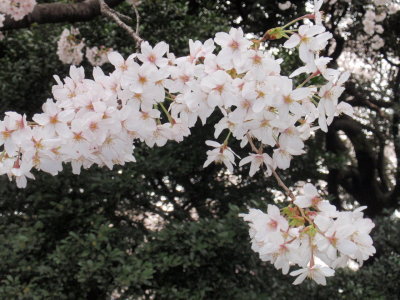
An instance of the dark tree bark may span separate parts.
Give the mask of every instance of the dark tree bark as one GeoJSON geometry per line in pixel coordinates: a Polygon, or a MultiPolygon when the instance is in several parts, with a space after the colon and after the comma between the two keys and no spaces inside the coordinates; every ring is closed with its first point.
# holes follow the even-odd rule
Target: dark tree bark
{"type": "MultiPolygon", "coordinates": [[[[33,23],[43,24],[48,23],[71,22],[86,21],[93,19],[101,14],[99,0],[84,0],[86,1],[71,4],[63,3],[56,3],[40,4],[36,5],[32,13],[25,16],[22,20],[16,21],[8,17],[7,17],[1,30],[9,30],[29,27],[33,23]]],[[[110,7],[114,7],[123,2],[125,0],[106,0],[106,2],[110,7]]]]}
{"type": "MultiPolygon", "coordinates": [[[[338,208],[336,209],[341,209],[342,207],[341,201],[339,193],[340,175],[340,170],[336,167],[329,167],[328,171],[329,171],[327,178],[328,187],[328,194],[334,197],[332,203],[338,208]]],[[[327,151],[336,155],[340,155],[340,153],[345,153],[347,150],[345,146],[339,137],[337,132],[330,127],[326,135],[326,147],[327,151]]]]}
{"type": "MultiPolygon", "coordinates": [[[[370,216],[381,214],[384,208],[396,207],[398,203],[396,198],[393,194],[397,192],[397,185],[392,191],[386,191],[383,187],[379,179],[379,154],[375,152],[367,138],[363,132],[363,125],[348,117],[342,117],[335,120],[330,127],[332,131],[336,131],[340,130],[344,132],[349,139],[355,151],[356,165],[342,170],[333,169],[331,174],[329,175],[331,192],[335,193],[338,183],[362,205],[368,205],[367,214],[370,216]]],[[[337,153],[342,147],[332,132],[328,136],[327,150],[337,153]]]]}

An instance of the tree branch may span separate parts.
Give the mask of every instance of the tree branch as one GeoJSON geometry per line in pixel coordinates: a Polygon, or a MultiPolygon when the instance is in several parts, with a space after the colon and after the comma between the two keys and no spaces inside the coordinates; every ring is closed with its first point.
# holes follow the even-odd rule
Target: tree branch
{"type": "MultiPolygon", "coordinates": [[[[71,22],[88,21],[93,19],[101,14],[99,0],[85,0],[82,2],[69,4],[65,3],[54,3],[40,4],[36,5],[32,13],[25,16],[22,20],[16,21],[7,16],[4,25],[1,29],[2,31],[29,27],[33,23],[41,24],[50,23],[71,22]]],[[[110,7],[114,7],[125,1],[123,0],[106,0],[107,5],[110,7]]]]}
{"type": "Polygon", "coordinates": [[[380,213],[384,207],[393,205],[388,198],[387,194],[382,189],[377,179],[378,161],[370,143],[362,131],[364,126],[353,119],[346,117],[335,119],[331,126],[333,130],[342,130],[348,137],[354,148],[357,161],[357,165],[348,176],[342,177],[340,184],[360,203],[368,206],[368,215],[372,216],[380,213]]]}
{"type": "Polygon", "coordinates": [[[393,85],[394,107],[394,111],[392,120],[391,129],[391,133],[393,138],[394,148],[396,156],[397,161],[396,172],[396,183],[394,188],[390,196],[391,202],[399,202],[400,192],[400,137],[399,133],[400,119],[400,115],[399,111],[400,107],[400,70],[398,68],[396,78],[393,85]]]}
{"type": "MultiPolygon", "coordinates": [[[[287,196],[290,197],[291,201],[295,201],[296,199],[292,191],[286,186],[272,166],[268,166],[271,168],[272,172],[272,173],[278,184],[284,191],[287,196]]],[[[250,145],[253,151],[260,154],[261,151],[257,149],[253,142],[252,137],[248,132],[246,135],[250,145]]]]}
{"type": "MultiPolygon", "coordinates": [[[[105,0],[99,0],[101,11],[102,14],[112,20],[120,27],[126,31],[136,43],[137,47],[138,48],[143,40],[138,34],[139,25],[139,20],[137,17],[137,27],[135,32],[130,26],[129,26],[123,22],[120,18],[105,2],[105,0]]],[[[135,10],[136,14],[137,10],[135,10]]],[[[138,17],[138,12],[137,15],[138,17]]]]}
{"type": "Polygon", "coordinates": [[[351,105],[356,106],[366,107],[376,111],[381,115],[381,108],[389,108],[393,107],[393,102],[387,101],[378,100],[374,98],[374,97],[370,95],[366,96],[366,95],[361,93],[358,91],[354,82],[349,81],[345,83],[346,93],[355,98],[347,102],[351,105]]]}
{"type": "Polygon", "coordinates": [[[136,17],[136,33],[139,37],[140,23],[140,15],[136,6],[134,2],[132,2],[131,5],[135,13],[136,17]]]}

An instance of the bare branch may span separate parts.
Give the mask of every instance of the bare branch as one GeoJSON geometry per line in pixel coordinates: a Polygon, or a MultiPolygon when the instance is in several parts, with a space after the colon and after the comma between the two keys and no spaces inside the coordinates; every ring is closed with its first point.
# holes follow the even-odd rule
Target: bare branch
{"type": "Polygon", "coordinates": [[[124,23],[116,13],[106,4],[104,0],[99,0],[101,11],[102,14],[112,20],[120,27],[126,31],[136,43],[136,45],[138,48],[143,40],[131,27],[124,23]]]}
{"type": "MultiPolygon", "coordinates": [[[[76,3],[49,3],[36,5],[33,12],[24,17],[22,20],[17,21],[7,16],[4,25],[1,29],[3,31],[15,29],[26,28],[34,23],[41,24],[52,23],[71,22],[88,21],[93,19],[101,14],[100,7],[98,0],[86,0],[76,3]]],[[[125,0],[106,0],[107,5],[111,8],[117,6],[125,0]]]]}
{"type": "Polygon", "coordinates": [[[291,198],[291,201],[295,201],[296,199],[293,193],[283,182],[279,176],[276,172],[276,171],[271,168],[272,169],[272,173],[275,178],[277,181],[279,186],[282,187],[285,192],[285,194],[291,198]]]}
{"type": "Polygon", "coordinates": [[[378,100],[376,99],[371,95],[366,95],[360,92],[356,87],[355,83],[350,81],[349,81],[345,83],[346,93],[351,96],[355,98],[347,102],[348,103],[353,106],[360,106],[369,108],[375,111],[381,116],[383,115],[382,108],[389,108],[393,107],[393,102],[389,101],[378,100]]]}
{"type": "Polygon", "coordinates": [[[136,17],[136,33],[139,37],[140,23],[140,16],[135,3],[133,2],[132,1],[131,5],[135,13],[136,17]]]}
{"type": "Polygon", "coordinates": [[[115,10],[110,8],[112,12],[118,16],[119,18],[125,22],[132,22],[132,18],[115,10]]]}

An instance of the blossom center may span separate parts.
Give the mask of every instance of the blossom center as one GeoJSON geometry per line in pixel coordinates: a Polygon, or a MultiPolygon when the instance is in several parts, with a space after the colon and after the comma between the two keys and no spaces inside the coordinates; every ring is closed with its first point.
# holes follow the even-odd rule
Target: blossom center
{"type": "Polygon", "coordinates": [[[76,141],[80,141],[84,139],[82,135],[82,132],[78,132],[80,133],[74,133],[74,135],[73,139],[76,141]]]}
{"type": "Polygon", "coordinates": [[[289,96],[291,95],[287,96],[284,96],[284,101],[286,104],[290,104],[294,102],[293,99],[289,96]]]}
{"type": "Polygon", "coordinates": [[[260,56],[256,55],[252,57],[253,63],[254,64],[261,64],[262,60],[262,58],[260,56]]]}
{"type": "Polygon", "coordinates": [[[224,89],[224,85],[218,85],[213,89],[215,90],[221,94],[222,93],[224,89]]]}
{"type": "Polygon", "coordinates": [[[312,198],[311,201],[313,206],[317,206],[321,200],[322,199],[318,196],[316,196],[312,198]]]}
{"type": "Polygon", "coordinates": [[[260,125],[262,127],[269,127],[270,125],[270,124],[269,120],[263,120],[260,125]]]}
{"type": "Polygon", "coordinates": [[[181,78],[180,79],[184,82],[185,82],[185,83],[189,81],[190,79],[188,75],[183,75],[179,77],[181,78]]]}
{"type": "Polygon", "coordinates": [[[139,74],[139,82],[143,85],[144,84],[148,81],[146,77],[144,76],[140,76],[139,74]]]}
{"type": "Polygon", "coordinates": [[[98,123],[96,122],[91,122],[89,126],[90,130],[93,131],[97,130],[98,128],[98,123]]]}
{"type": "Polygon", "coordinates": [[[150,54],[152,55],[149,55],[148,59],[151,63],[155,63],[156,59],[155,55],[154,54],[150,54]]]}
{"type": "Polygon", "coordinates": [[[7,139],[10,138],[12,131],[10,130],[6,130],[8,129],[5,130],[1,132],[3,136],[3,139],[7,139]]]}
{"type": "Polygon", "coordinates": [[[302,36],[301,38],[301,42],[305,43],[309,42],[310,38],[306,36],[302,36]]]}
{"type": "Polygon", "coordinates": [[[263,98],[266,94],[262,91],[257,91],[257,98],[263,98]]]}
{"type": "Polygon", "coordinates": [[[270,220],[272,221],[268,222],[268,226],[273,229],[276,229],[278,224],[276,220],[270,220]]]}
{"type": "Polygon", "coordinates": [[[239,43],[236,41],[232,41],[229,46],[231,48],[234,50],[237,50],[239,47],[239,43]]]}
{"type": "Polygon", "coordinates": [[[51,116],[49,122],[54,125],[54,124],[58,123],[58,119],[56,114],[55,116],[51,116]]]}

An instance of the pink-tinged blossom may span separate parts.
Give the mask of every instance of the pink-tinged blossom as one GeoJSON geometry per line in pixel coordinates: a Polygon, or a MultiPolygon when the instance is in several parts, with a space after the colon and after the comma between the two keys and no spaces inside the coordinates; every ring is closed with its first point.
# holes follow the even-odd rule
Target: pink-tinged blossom
{"type": "Polygon", "coordinates": [[[176,93],[178,92],[183,93],[191,91],[193,85],[196,84],[195,79],[196,66],[188,62],[184,61],[175,67],[170,67],[170,77],[172,78],[165,81],[165,85],[171,93],[176,93]]]}
{"type": "Polygon", "coordinates": [[[303,73],[312,74],[312,76],[315,76],[321,74],[326,80],[331,81],[336,79],[339,75],[339,71],[327,67],[327,65],[331,60],[331,58],[325,57],[316,57],[315,59],[308,61],[306,65],[301,67],[300,67],[293,72],[289,77],[292,78],[299,75],[303,73]]]}
{"type": "Polygon", "coordinates": [[[168,51],[169,47],[165,42],[159,42],[153,49],[148,42],[142,42],[141,45],[141,52],[137,56],[139,60],[145,64],[146,63],[151,64],[158,67],[165,67],[168,63],[168,62],[167,58],[163,57],[168,51]]]}
{"type": "Polygon", "coordinates": [[[250,153],[249,156],[248,156],[244,158],[240,161],[239,166],[242,166],[249,163],[251,164],[250,167],[249,176],[253,176],[259,170],[262,165],[264,165],[268,168],[269,172],[269,176],[271,173],[270,167],[273,163],[271,157],[267,154],[266,153],[258,154],[250,153]]]}
{"type": "MultiPolygon", "coordinates": [[[[118,52],[109,52],[107,58],[116,69],[107,75],[98,67],[93,68],[93,79],[86,78],[83,67],[71,66],[69,75],[62,80],[57,76],[52,91],[54,100],[48,100],[43,106],[43,111],[35,115],[32,122],[27,121],[26,116],[8,111],[0,122],[0,173],[15,179],[19,187],[26,187],[28,177],[33,179],[31,168],[55,175],[62,170],[63,163],[70,163],[75,174],[93,165],[104,166],[108,168],[134,161],[134,143],[143,142],[150,147],[163,146],[170,141],[182,142],[199,118],[204,125],[212,113],[216,110],[215,138],[229,131],[224,143],[205,141],[212,149],[207,151],[206,167],[213,162],[224,164],[230,172],[234,172],[235,154],[228,144],[233,137],[244,147],[252,143],[260,150],[240,160],[239,166],[250,164],[249,176],[252,176],[263,167],[268,177],[277,168],[288,169],[293,157],[304,153],[304,143],[318,127],[325,131],[335,116],[341,113],[352,114],[351,106],[338,100],[349,74],[341,74],[327,67],[330,58],[319,57],[319,53],[326,45],[330,35],[321,24],[319,10],[323,1],[315,2],[315,25],[303,25],[284,45],[289,48],[299,46],[300,57],[306,64],[291,75],[306,73],[313,77],[322,76],[329,81],[322,86],[305,82],[293,89],[293,80],[281,74],[282,59],[276,61],[264,48],[250,49],[252,42],[246,39],[241,29],[231,29],[229,33],[217,33],[214,40],[189,42],[189,55],[178,57],[168,51],[168,45],[162,41],[153,48],[147,42],[141,43],[141,54],[131,54],[126,60],[118,52]],[[214,42],[222,48],[219,52],[215,51],[214,42]]],[[[291,204],[281,210],[275,205],[268,205],[267,213],[253,209],[241,216],[249,223],[252,249],[258,253],[262,261],[268,261],[285,274],[289,273],[290,266],[297,265],[302,269],[290,273],[297,276],[296,285],[308,277],[320,284],[325,284],[325,277],[334,275],[332,268],[342,267],[351,259],[361,263],[375,253],[370,233],[374,225],[371,220],[363,218],[362,208],[349,212],[339,212],[327,200],[322,200],[314,186],[305,184],[304,194],[292,199],[291,204]],[[316,266],[313,261],[319,258],[329,267],[316,266]]],[[[70,37],[76,44],[74,52],[82,46],[76,36],[70,37]]],[[[79,50],[74,56],[79,59],[79,50]]],[[[90,56],[95,54],[88,49],[90,56]]]]}
{"type": "Polygon", "coordinates": [[[215,149],[207,151],[207,159],[204,164],[203,166],[204,168],[211,164],[212,162],[219,163],[223,163],[228,169],[232,174],[233,170],[233,165],[235,164],[234,159],[235,154],[234,153],[230,148],[223,144],[220,144],[214,141],[207,140],[206,144],[211,147],[214,147],[215,149]]]}
{"type": "Polygon", "coordinates": [[[328,267],[320,266],[316,265],[312,267],[308,267],[297,270],[290,273],[291,276],[298,276],[294,282],[292,284],[297,285],[303,282],[307,277],[313,280],[317,283],[321,285],[326,285],[326,277],[330,277],[334,275],[335,271],[332,269],[328,267]]]}
{"type": "Polygon", "coordinates": [[[131,68],[135,68],[137,64],[134,60],[136,56],[136,54],[135,53],[131,55],[125,60],[122,56],[122,55],[117,52],[113,51],[108,54],[108,59],[110,63],[114,65],[117,74],[124,74],[127,70],[128,72],[131,68]]]}
{"type": "Polygon", "coordinates": [[[234,92],[232,84],[232,79],[225,71],[219,70],[213,74],[206,77],[201,81],[201,85],[204,92],[208,93],[208,104],[212,107],[225,105],[229,106],[236,102],[235,101],[237,97],[234,92]]]}
{"type": "Polygon", "coordinates": [[[182,59],[189,61],[190,63],[194,63],[198,61],[198,59],[207,57],[208,55],[212,54],[215,48],[214,40],[210,39],[209,39],[204,42],[204,44],[200,41],[194,41],[191,39],[189,39],[189,46],[190,54],[186,59],[184,58],[182,59]]]}
{"type": "Polygon", "coordinates": [[[248,49],[251,44],[249,40],[244,37],[243,30],[240,28],[230,28],[229,34],[222,32],[216,34],[214,39],[215,43],[221,46],[223,48],[219,54],[223,64],[225,64],[229,66],[233,66],[234,61],[240,64],[243,60],[242,53],[248,49]]]}
{"type": "Polygon", "coordinates": [[[88,60],[92,66],[100,66],[104,64],[105,63],[109,62],[108,58],[108,54],[113,51],[113,49],[102,46],[99,48],[97,46],[90,48],[86,47],[86,56],[88,60]]]}
{"type": "Polygon", "coordinates": [[[297,196],[294,202],[298,207],[302,208],[306,208],[313,207],[324,215],[331,216],[336,216],[337,212],[335,206],[331,205],[328,201],[322,199],[318,191],[315,186],[307,182],[303,187],[304,194],[300,196],[297,196]]]}
{"type": "Polygon", "coordinates": [[[61,62],[65,64],[69,64],[78,65],[82,62],[83,56],[82,49],[85,47],[84,40],[80,40],[78,37],[79,33],[79,29],[73,27],[72,26],[70,30],[65,28],[63,31],[57,44],[57,54],[61,62]]]}
{"type": "Polygon", "coordinates": [[[275,164],[276,162],[277,167],[281,169],[285,169],[289,168],[291,159],[293,155],[300,155],[304,153],[303,147],[297,143],[295,142],[291,142],[294,140],[286,139],[279,139],[279,148],[275,149],[273,155],[273,160],[275,164]]]}
{"type": "Polygon", "coordinates": [[[33,120],[45,129],[49,137],[56,135],[56,134],[62,137],[70,137],[71,133],[67,124],[68,122],[72,121],[75,115],[74,110],[70,109],[62,110],[54,103],[52,99],[48,99],[46,103],[42,105],[43,113],[34,115],[33,120]]]}
{"type": "Polygon", "coordinates": [[[293,48],[299,45],[299,56],[302,61],[306,63],[314,59],[314,54],[325,48],[327,46],[328,40],[332,38],[332,34],[325,31],[325,27],[321,25],[301,25],[299,28],[297,33],[292,34],[290,38],[285,42],[284,47],[289,48],[293,48]]]}
{"type": "MultiPolygon", "coordinates": [[[[0,3],[0,13],[2,13],[8,15],[13,19],[17,21],[22,20],[24,17],[32,12],[37,3],[36,0],[2,0],[0,3]]],[[[0,27],[2,27],[1,23],[0,27]]]]}

